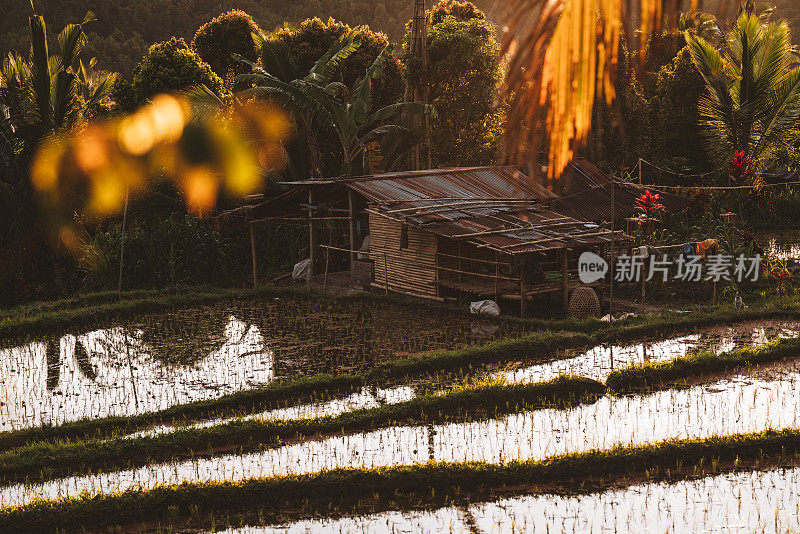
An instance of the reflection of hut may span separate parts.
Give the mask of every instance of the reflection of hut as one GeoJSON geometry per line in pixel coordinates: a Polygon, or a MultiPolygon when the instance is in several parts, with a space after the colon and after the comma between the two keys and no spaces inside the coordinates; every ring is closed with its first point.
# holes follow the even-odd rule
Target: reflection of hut
{"type": "MultiPolygon", "coordinates": [[[[464,293],[481,297],[519,300],[524,314],[528,301],[539,295],[561,293],[565,306],[571,289],[580,285],[577,275],[577,256],[586,249],[602,254],[612,240],[611,230],[543,206],[525,175],[510,167],[491,167],[400,172],[348,179],[302,181],[287,183],[294,191],[306,191],[308,203],[301,205],[309,222],[311,259],[315,274],[324,272],[326,278],[365,268],[355,255],[368,233],[370,239],[367,265],[372,275],[372,286],[379,289],[438,300],[464,293]]],[[[618,232],[615,241],[626,240],[624,233],[618,232]]]]}

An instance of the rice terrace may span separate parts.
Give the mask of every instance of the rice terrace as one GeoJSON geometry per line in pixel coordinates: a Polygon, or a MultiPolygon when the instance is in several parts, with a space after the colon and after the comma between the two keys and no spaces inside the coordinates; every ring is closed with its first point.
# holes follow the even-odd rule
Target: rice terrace
{"type": "Polygon", "coordinates": [[[0,533],[256,534],[269,533],[797,533],[800,526],[800,9],[794,0],[421,0],[339,1],[9,0],[0,27],[0,533]]]}

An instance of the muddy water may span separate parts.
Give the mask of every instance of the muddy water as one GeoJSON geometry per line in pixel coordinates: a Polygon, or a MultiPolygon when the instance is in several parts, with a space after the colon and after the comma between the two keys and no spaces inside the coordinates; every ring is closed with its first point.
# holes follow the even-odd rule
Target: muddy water
{"type": "Polygon", "coordinates": [[[633,446],[673,439],[701,438],[720,435],[797,427],[800,401],[800,373],[793,372],[771,381],[744,376],[681,390],[661,391],[642,396],[606,397],[595,403],[566,410],[544,409],[486,421],[392,428],[299,443],[246,455],[230,455],[169,464],[152,465],[132,470],[68,478],[34,485],[16,485],[0,489],[0,505],[29,502],[37,498],[55,498],[139,488],[184,482],[237,481],[253,478],[316,472],[340,467],[369,468],[439,461],[481,461],[494,462],[542,459],[556,455],[622,446],[633,446]]]}
{"type": "Polygon", "coordinates": [[[240,390],[267,384],[273,379],[273,352],[266,347],[260,331],[230,316],[221,337],[211,344],[211,350],[198,359],[183,363],[165,361],[163,351],[168,350],[146,340],[141,331],[118,328],[99,330],[78,336],[68,335],[45,342],[34,342],[21,347],[0,350],[0,432],[41,425],[54,425],[86,418],[134,415],[194,401],[214,398],[240,390]]]}
{"type": "Polygon", "coordinates": [[[355,533],[409,532],[498,533],[516,532],[549,534],[582,532],[603,533],[770,533],[797,532],[800,527],[800,469],[781,469],[761,472],[740,472],[669,484],[663,483],[642,484],[619,490],[577,496],[533,495],[510,498],[494,502],[473,504],[462,508],[447,507],[433,511],[391,512],[359,517],[310,520],[271,527],[249,527],[225,530],[219,534],[258,534],[318,532],[355,533]]]}
{"type": "MultiPolygon", "coordinates": [[[[766,326],[754,323],[745,323],[733,326],[713,328],[701,333],[660,341],[618,346],[597,346],[577,356],[513,370],[489,373],[489,378],[494,379],[498,378],[510,383],[530,383],[550,380],[561,374],[570,374],[584,376],[604,381],[613,370],[647,362],[668,361],[702,349],[720,353],[740,348],[758,346],[772,339],[789,337],[798,335],[798,324],[793,322],[776,321],[766,326]]],[[[410,400],[417,395],[416,387],[401,386],[393,389],[367,388],[346,398],[326,402],[298,405],[247,416],[240,419],[273,420],[334,416],[353,410],[370,408],[410,400]]],[[[135,434],[131,436],[152,435],[174,431],[177,427],[164,425],[135,434]]],[[[196,428],[229,422],[240,418],[226,418],[205,421],[187,426],[196,428]]],[[[450,382],[449,387],[459,386],[450,382]]]]}
{"type": "Polygon", "coordinates": [[[575,357],[517,369],[504,372],[497,375],[510,382],[538,382],[552,379],[561,374],[570,374],[588,377],[604,382],[610,373],[617,370],[649,362],[655,363],[667,361],[701,351],[710,351],[718,354],[736,349],[754,347],[765,343],[772,339],[785,338],[797,336],[800,328],[796,321],[776,321],[768,324],[760,324],[752,322],[732,326],[711,328],[700,333],[658,341],[626,345],[597,346],[575,357]]]}

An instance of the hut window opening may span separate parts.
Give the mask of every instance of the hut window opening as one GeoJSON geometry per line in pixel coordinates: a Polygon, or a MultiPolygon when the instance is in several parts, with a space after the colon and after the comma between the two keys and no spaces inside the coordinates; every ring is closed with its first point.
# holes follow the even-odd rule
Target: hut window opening
{"type": "Polygon", "coordinates": [[[409,247],[408,227],[404,224],[401,224],[401,228],[400,243],[401,249],[408,249],[409,247]]]}

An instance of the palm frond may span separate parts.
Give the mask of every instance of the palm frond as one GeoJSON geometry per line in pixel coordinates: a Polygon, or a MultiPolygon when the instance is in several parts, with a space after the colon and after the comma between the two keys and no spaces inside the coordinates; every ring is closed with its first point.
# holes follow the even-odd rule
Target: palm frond
{"type": "Polygon", "coordinates": [[[51,76],[45,23],[42,16],[33,16],[28,19],[31,33],[32,51],[32,62],[31,66],[32,78],[32,85],[40,121],[47,129],[52,124],[50,110],[50,98],[51,76]]]}
{"type": "Polygon", "coordinates": [[[59,52],[58,57],[60,61],[58,66],[58,70],[65,69],[69,69],[81,51],[86,39],[81,25],[75,24],[68,24],[58,35],[57,40],[59,52]]]}

